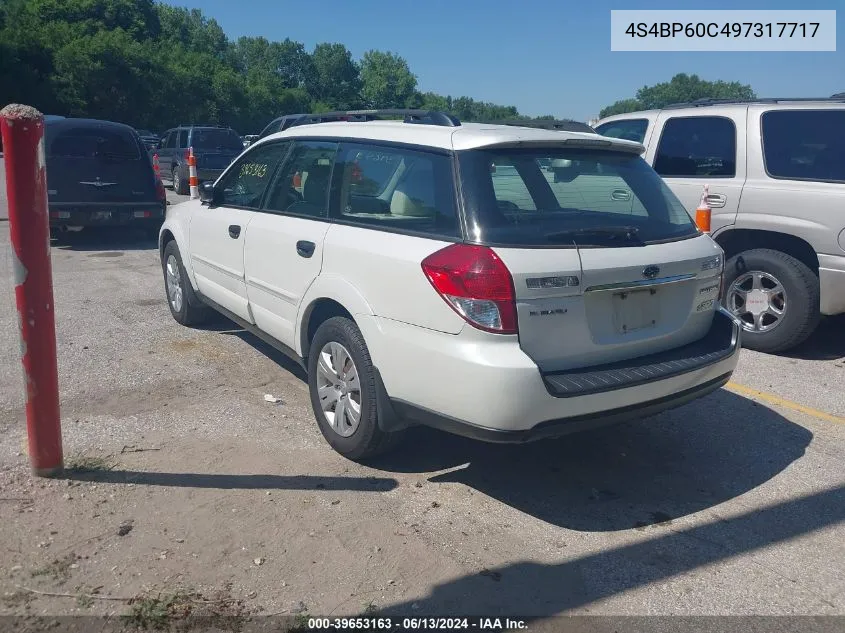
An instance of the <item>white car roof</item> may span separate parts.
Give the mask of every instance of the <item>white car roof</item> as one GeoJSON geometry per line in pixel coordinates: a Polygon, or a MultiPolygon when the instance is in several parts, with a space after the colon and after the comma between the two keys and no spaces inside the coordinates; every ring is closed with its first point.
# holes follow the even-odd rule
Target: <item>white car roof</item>
{"type": "Polygon", "coordinates": [[[644,151],[643,146],[635,142],[605,137],[592,133],[571,132],[504,125],[465,123],[455,127],[387,120],[376,120],[363,122],[326,122],[295,126],[279,133],[272,134],[253,145],[258,146],[271,139],[305,137],[323,137],[394,142],[452,150],[465,150],[501,146],[593,146],[597,148],[612,149],[637,153],[644,151]]]}

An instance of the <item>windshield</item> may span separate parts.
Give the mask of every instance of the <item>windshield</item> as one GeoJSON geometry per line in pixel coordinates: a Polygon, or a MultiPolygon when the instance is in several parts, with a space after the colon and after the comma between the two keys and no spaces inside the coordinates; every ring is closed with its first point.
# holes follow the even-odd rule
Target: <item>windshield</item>
{"type": "Polygon", "coordinates": [[[135,160],[141,158],[139,147],[130,132],[121,129],[87,128],[78,127],[60,130],[48,127],[46,141],[48,156],[56,157],[135,160]]]}
{"type": "Polygon", "coordinates": [[[629,246],[687,238],[699,234],[689,214],[660,178],[639,156],[628,153],[577,149],[524,149],[497,148],[458,153],[469,237],[473,241],[494,245],[540,247],[547,246],[629,246]]]}
{"type": "Polygon", "coordinates": [[[239,136],[234,130],[228,129],[194,129],[192,137],[192,145],[195,149],[210,150],[227,150],[240,152],[243,148],[243,144],[239,136]]]}

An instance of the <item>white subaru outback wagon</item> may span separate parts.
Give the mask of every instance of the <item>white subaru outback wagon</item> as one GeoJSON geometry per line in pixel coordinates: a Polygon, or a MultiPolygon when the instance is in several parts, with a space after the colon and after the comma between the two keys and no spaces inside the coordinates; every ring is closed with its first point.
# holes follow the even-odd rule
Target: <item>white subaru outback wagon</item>
{"type": "Polygon", "coordinates": [[[185,326],[199,322],[213,308],[297,360],[307,371],[312,405],[319,428],[331,446],[352,460],[384,452],[410,425],[423,424],[491,442],[525,442],[648,415],[692,401],[726,384],[735,368],[740,348],[740,325],[718,304],[724,263],[722,249],[696,227],[684,207],[640,156],[642,144],[585,133],[502,125],[464,124],[448,114],[423,111],[363,111],[304,116],[291,127],[251,145],[214,183],[204,183],[199,199],[171,207],[159,237],[167,299],[174,319],[185,326]]]}

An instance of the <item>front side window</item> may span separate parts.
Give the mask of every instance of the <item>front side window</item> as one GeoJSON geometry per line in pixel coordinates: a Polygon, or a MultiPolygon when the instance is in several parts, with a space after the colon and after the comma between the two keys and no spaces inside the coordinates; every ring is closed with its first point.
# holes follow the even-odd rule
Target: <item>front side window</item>
{"type": "Polygon", "coordinates": [[[176,147],[181,148],[186,148],[188,140],[188,129],[182,129],[178,131],[178,139],[176,147]]]}
{"type": "Polygon", "coordinates": [[[174,148],[175,146],[176,132],[170,131],[166,133],[162,146],[164,149],[174,148]]]}
{"type": "Polygon", "coordinates": [[[732,177],[736,175],[736,129],[732,120],[722,117],[702,116],[700,117],[676,117],[668,119],[664,125],[657,151],[654,168],[662,177],[732,177]]]}
{"type": "Polygon", "coordinates": [[[763,114],[761,118],[764,155],[766,170],[773,178],[836,182],[845,182],[845,110],[790,110],[770,111],[763,114]]]}
{"type": "Polygon", "coordinates": [[[392,146],[382,146],[343,142],[337,161],[334,181],[340,192],[336,218],[346,222],[377,228],[427,234],[453,238],[460,234],[455,202],[451,159],[447,155],[392,146]]]}
{"type": "Polygon", "coordinates": [[[629,119],[612,121],[601,125],[596,128],[596,132],[604,136],[634,141],[643,144],[648,126],[648,119],[629,119]]]}
{"type": "Polygon", "coordinates": [[[219,204],[227,206],[250,208],[258,208],[265,190],[273,175],[279,162],[283,159],[289,147],[289,142],[265,144],[248,152],[228,171],[217,185],[219,204]]]}
{"type": "Polygon", "coordinates": [[[699,234],[686,210],[662,180],[639,155],[628,153],[586,149],[512,148],[458,152],[470,239],[477,242],[514,247],[534,247],[572,245],[628,246],[686,238],[699,234]]]}
{"type": "Polygon", "coordinates": [[[265,205],[266,211],[325,218],[328,214],[328,209],[332,167],[338,147],[337,143],[317,141],[295,141],[288,157],[273,183],[265,205]]]}

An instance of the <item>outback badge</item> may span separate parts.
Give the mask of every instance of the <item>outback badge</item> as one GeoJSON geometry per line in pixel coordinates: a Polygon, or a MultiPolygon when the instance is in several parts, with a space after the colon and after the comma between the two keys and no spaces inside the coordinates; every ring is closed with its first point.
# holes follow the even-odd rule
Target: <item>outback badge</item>
{"type": "Polygon", "coordinates": [[[647,279],[653,279],[660,273],[660,268],[653,265],[651,265],[644,268],[642,272],[642,276],[647,279]]]}

